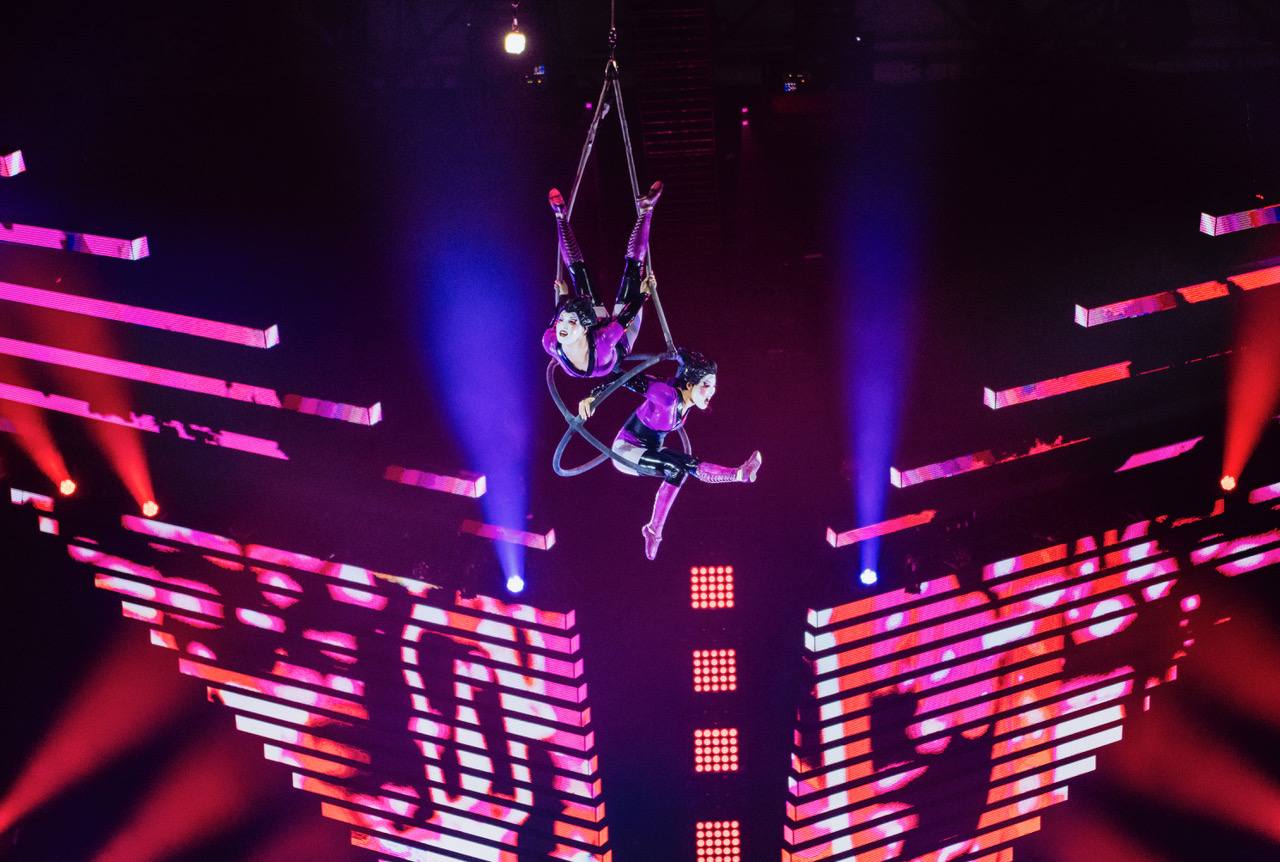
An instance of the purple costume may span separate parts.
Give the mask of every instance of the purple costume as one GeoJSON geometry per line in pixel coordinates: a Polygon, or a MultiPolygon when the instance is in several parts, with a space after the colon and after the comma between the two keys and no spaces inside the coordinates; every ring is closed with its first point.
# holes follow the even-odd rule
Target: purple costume
{"type": "Polygon", "coordinates": [[[650,450],[656,450],[662,447],[667,434],[682,427],[688,414],[682,408],[680,392],[666,382],[654,381],[648,384],[644,392],[645,402],[633,412],[616,437],[615,442],[619,440],[650,450]]]}
{"type": "Polygon", "coordinates": [[[683,387],[696,386],[704,377],[716,374],[716,366],[699,353],[682,349],[679,353],[680,369],[676,377],[668,381],[642,373],[626,383],[626,387],[644,395],[645,401],[632,414],[615,437],[612,447],[616,469],[629,474],[651,476],[663,479],[655,498],[652,518],[642,529],[646,556],[651,560],[655,558],[667,516],[680,488],[690,474],[707,483],[754,482],[762,459],[758,450],[738,468],[724,467],[663,446],[667,434],[683,427],[690,408],[683,395],[683,387]]]}
{"type": "Polygon", "coordinates": [[[637,200],[637,219],[628,242],[623,275],[613,310],[614,317],[596,323],[594,309],[603,304],[593,287],[569,221],[564,199],[558,190],[552,189],[548,197],[556,216],[559,250],[569,276],[567,299],[557,302],[556,315],[542,336],[542,347],[568,375],[581,378],[599,377],[610,373],[629,355],[638,335],[641,309],[649,294],[641,289],[646,273],[645,259],[648,253],[649,229],[653,208],[661,193],[662,183],[655,182],[647,195],[637,200]],[[577,313],[580,323],[586,331],[588,364],[585,370],[574,366],[556,340],[558,317],[563,308],[577,313]]]}
{"type": "Polygon", "coordinates": [[[588,378],[603,376],[611,372],[622,358],[629,354],[632,339],[627,338],[627,329],[616,318],[585,332],[588,342],[588,368],[579,370],[568,359],[556,339],[557,319],[544,332],[542,343],[544,350],[557,361],[562,369],[571,376],[588,378]]]}

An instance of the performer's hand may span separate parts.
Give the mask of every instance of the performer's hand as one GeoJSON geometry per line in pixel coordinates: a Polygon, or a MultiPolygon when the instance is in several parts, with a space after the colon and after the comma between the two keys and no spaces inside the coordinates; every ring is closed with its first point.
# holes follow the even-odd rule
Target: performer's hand
{"type": "Polygon", "coordinates": [[[591,396],[580,400],[578,412],[581,419],[586,420],[593,414],[595,397],[591,396]]]}
{"type": "Polygon", "coordinates": [[[642,281],[640,286],[641,294],[650,295],[655,288],[656,290],[656,278],[651,271],[642,281]]]}
{"type": "Polygon", "coordinates": [[[569,289],[567,283],[561,279],[555,279],[554,285],[558,296],[565,296],[569,293],[569,289]]]}

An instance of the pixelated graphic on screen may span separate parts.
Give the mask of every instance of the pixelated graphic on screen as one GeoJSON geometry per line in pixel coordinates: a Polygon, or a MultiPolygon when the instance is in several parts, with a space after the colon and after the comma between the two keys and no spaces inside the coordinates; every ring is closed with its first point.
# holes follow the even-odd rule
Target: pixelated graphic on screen
{"type": "MultiPolygon", "coordinates": [[[[123,530],[103,536],[67,538],[66,553],[93,570],[95,586],[120,595],[124,616],[149,625],[152,644],[175,651],[178,671],[206,682],[209,699],[233,710],[237,729],[262,738],[264,757],[291,769],[293,787],[320,796],[323,816],[351,825],[354,843],[386,859],[445,860],[540,858],[589,861],[609,858],[601,785],[574,615],[454,593],[417,581],[140,517],[123,516],[123,530]]],[[[14,490],[11,502],[50,512],[51,498],[14,490]]]]}
{"type": "Polygon", "coordinates": [[[1209,578],[1238,575],[1280,562],[1280,530],[1229,539],[1200,523],[1198,533],[1187,533],[1185,522],[1156,519],[1054,545],[931,581],[924,593],[900,590],[809,613],[805,647],[813,676],[809,699],[800,708],[786,813],[784,860],[1012,860],[1011,842],[1040,828],[1039,812],[1067,798],[1070,779],[1096,769],[1096,750],[1122,739],[1126,717],[1150,707],[1150,690],[1177,677],[1177,662],[1192,647],[1199,618],[1199,593],[1209,578]]]}

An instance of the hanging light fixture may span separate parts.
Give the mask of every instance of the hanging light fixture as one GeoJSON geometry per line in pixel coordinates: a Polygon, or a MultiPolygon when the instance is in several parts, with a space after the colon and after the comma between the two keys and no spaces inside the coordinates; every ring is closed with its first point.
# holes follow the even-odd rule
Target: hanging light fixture
{"type": "Polygon", "coordinates": [[[524,34],[520,31],[516,14],[518,6],[518,0],[513,0],[512,4],[513,18],[511,31],[506,34],[504,46],[507,53],[516,55],[521,54],[525,50],[526,42],[524,34]]]}

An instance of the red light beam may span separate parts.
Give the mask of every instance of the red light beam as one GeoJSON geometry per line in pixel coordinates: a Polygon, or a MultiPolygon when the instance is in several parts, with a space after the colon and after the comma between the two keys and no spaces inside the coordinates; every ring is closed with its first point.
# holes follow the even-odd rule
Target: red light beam
{"type": "Polygon", "coordinates": [[[145,741],[176,717],[182,704],[184,684],[174,672],[170,657],[154,649],[130,629],[127,638],[121,635],[71,699],[0,804],[0,833],[65,789],[87,777],[145,741]]]}

